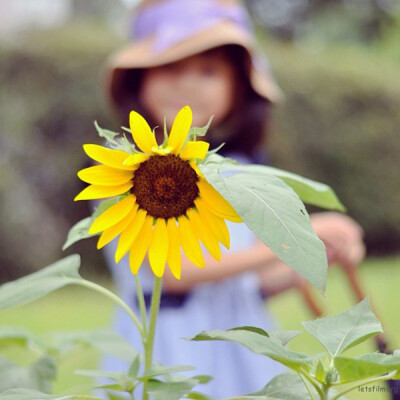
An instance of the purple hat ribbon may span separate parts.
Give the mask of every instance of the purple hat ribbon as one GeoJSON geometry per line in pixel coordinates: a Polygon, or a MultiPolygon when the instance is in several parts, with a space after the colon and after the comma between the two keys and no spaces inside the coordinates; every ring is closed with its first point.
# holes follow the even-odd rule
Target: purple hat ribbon
{"type": "Polygon", "coordinates": [[[140,40],[151,36],[155,37],[154,51],[159,53],[187,38],[218,23],[226,20],[234,22],[248,32],[252,32],[250,19],[246,9],[242,6],[234,4],[222,4],[212,0],[167,0],[151,5],[144,8],[137,14],[132,26],[131,35],[131,40],[140,40]]]}

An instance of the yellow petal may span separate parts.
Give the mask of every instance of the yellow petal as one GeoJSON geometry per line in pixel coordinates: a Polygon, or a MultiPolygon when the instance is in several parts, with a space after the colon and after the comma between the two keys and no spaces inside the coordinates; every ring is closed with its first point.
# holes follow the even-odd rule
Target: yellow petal
{"type": "Polygon", "coordinates": [[[146,218],[147,212],[142,209],[140,209],[136,214],[132,221],[130,223],[124,230],[121,234],[120,237],[115,255],[115,259],[116,263],[120,263],[119,262],[129,250],[132,246],[132,245],[142,228],[146,218]]]}
{"type": "Polygon", "coordinates": [[[167,262],[171,271],[175,278],[180,279],[181,277],[181,265],[180,244],[178,230],[176,225],[175,218],[170,218],[167,223],[167,228],[169,240],[169,246],[167,258],[167,262]]]}
{"type": "Polygon", "coordinates": [[[116,186],[105,186],[91,185],[83,190],[75,197],[74,201],[82,200],[86,200],[99,199],[117,196],[127,192],[133,185],[131,181],[122,185],[116,186]]]}
{"type": "Polygon", "coordinates": [[[209,143],[202,141],[188,141],[185,146],[180,155],[181,159],[204,159],[207,154],[209,147],[209,143]]]}
{"type": "Polygon", "coordinates": [[[148,159],[148,157],[146,154],[140,153],[136,153],[138,154],[133,154],[128,156],[124,161],[123,164],[126,166],[134,166],[148,159]]]}
{"type": "Polygon", "coordinates": [[[200,245],[198,239],[195,234],[188,220],[185,216],[178,217],[178,225],[179,239],[182,246],[184,252],[190,261],[194,264],[201,268],[205,268],[205,265],[200,245]]]}
{"type": "Polygon", "coordinates": [[[89,230],[89,234],[95,234],[101,232],[123,220],[127,216],[134,206],[136,199],[134,195],[130,195],[124,199],[116,204],[109,208],[98,217],[95,220],[92,224],[89,230]]]}
{"type": "Polygon", "coordinates": [[[167,228],[166,223],[164,218],[158,218],[156,224],[153,231],[152,239],[150,244],[148,256],[150,265],[154,273],[158,277],[162,277],[164,273],[168,252],[169,244],[169,240],[167,228]]]}
{"type": "Polygon", "coordinates": [[[206,181],[201,179],[197,184],[200,191],[200,196],[204,201],[212,212],[221,217],[228,220],[235,222],[242,222],[240,217],[229,203],[213,188],[211,184],[206,181]]]}
{"type": "Polygon", "coordinates": [[[174,149],[173,152],[174,154],[178,154],[184,144],[186,139],[189,132],[192,121],[192,112],[189,106],[185,106],[180,110],[175,118],[169,137],[168,141],[168,145],[174,149]]]}
{"type": "Polygon", "coordinates": [[[198,210],[201,218],[204,222],[212,231],[218,240],[228,249],[230,248],[230,236],[229,231],[224,220],[216,215],[209,211],[207,206],[201,198],[195,200],[196,207],[198,210]]]}
{"type": "Polygon", "coordinates": [[[98,241],[97,245],[97,249],[100,249],[117,237],[120,233],[124,231],[124,229],[128,226],[135,216],[139,207],[136,202],[134,206],[130,212],[127,217],[126,217],[115,225],[105,230],[101,235],[98,241]]]}
{"type": "Polygon", "coordinates": [[[198,211],[194,209],[188,209],[187,213],[190,223],[195,233],[200,239],[210,254],[218,261],[221,259],[221,253],[218,241],[217,239],[209,228],[200,218],[198,211]]]}
{"type": "Polygon", "coordinates": [[[87,155],[94,160],[108,166],[125,170],[133,170],[132,166],[127,166],[123,164],[125,159],[130,155],[123,151],[119,150],[109,149],[98,145],[92,144],[86,144],[82,146],[84,150],[87,155]]]}
{"type": "Polygon", "coordinates": [[[142,263],[148,249],[152,237],[153,225],[153,217],[147,216],[141,230],[133,244],[130,250],[129,261],[130,267],[133,274],[137,274],[138,271],[142,263]]]}
{"type": "Polygon", "coordinates": [[[78,177],[83,181],[87,183],[96,185],[105,186],[117,186],[125,184],[133,178],[133,172],[128,170],[120,170],[110,167],[102,165],[97,166],[93,166],[82,170],[78,172],[78,177]]]}
{"type": "Polygon", "coordinates": [[[134,111],[130,112],[130,127],[132,134],[134,140],[136,144],[143,152],[148,154],[152,154],[152,147],[157,146],[157,143],[154,135],[145,119],[141,115],[134,111]]]}
{"type": "Polygon", "coordinates": [[[193,160],[191,161],[189,161],[190,166],[193,168],[198,176],[199,177],[204,180],[205,180],[205,178],[196,164],[197,163],[193,160]]]}

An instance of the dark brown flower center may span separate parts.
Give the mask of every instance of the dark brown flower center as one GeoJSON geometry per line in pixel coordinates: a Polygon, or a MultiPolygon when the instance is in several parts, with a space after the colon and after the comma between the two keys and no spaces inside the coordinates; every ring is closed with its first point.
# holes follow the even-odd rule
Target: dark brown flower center
{"type": "Polygon", "coordinates": [[[184,215],[188,209],[194,207],[194,200],[199,196],[199,190],[197,185],[198,177],[196,173],[188,162],[174,155],[168,155],[164,156],[156,155],[141,164],[134,174],[132,191],[139,206],[148,212],[148,214],[154,217],[167,219],[184,215]]]}

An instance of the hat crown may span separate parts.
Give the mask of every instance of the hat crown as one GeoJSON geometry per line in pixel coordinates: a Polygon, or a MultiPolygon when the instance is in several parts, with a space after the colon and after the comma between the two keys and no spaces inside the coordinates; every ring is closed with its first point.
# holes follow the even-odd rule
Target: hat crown
{"type": "Polygon", "coordinates": [[[239,0],[146,0],[141,3],[137,9],[136,15],[131,28],[131,40],[142,40],[151,37],[155,39],[154,50],[157,52],[161,52],[177,43],[194,35],[223,21],[229,21],[235,24],[236,27],[248,33],[252,30],[249,16],[246,9],[239,0]]]}

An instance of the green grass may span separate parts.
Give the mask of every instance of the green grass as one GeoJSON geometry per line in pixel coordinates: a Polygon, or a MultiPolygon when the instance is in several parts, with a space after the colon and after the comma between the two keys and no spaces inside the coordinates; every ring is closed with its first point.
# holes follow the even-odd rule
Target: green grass
{"type": "MultiPolygon", "coordinates": [[[[113,306],[107,299],[84,288],[67,287],[41,300],[26,306],[0,312],[0,325],[22,326],[38,334],[56,330],[81,330],[108,326],[112,315],[113,306]]],[[[369,259],[361,266],[360,273],[362,282],[374,308],[383,325],[392,349],[400,347],[400,322],[397,298],[400,285],[400,258],[388,258],[386,259],[369,259]]],[[[270,308],[283,329],[291,329],[302,330],[301,321],[313,319],[299,292],[291,290],[270,300],[270,308]]],[[[73,375],[74,369],[95,369],[100,355],[95,351],[83,347],[76,349],[65,357],[62,362],[55,387],[55,391],[60,393],[73,386],[83,385],[89,382],[87,378],[73,375]]],[[[315,291],[313,296],[325,311],[327,316],[346,310],[354,304],[353,296],[342,270],[333,267],[329,273],[327,294],[325,299],[315,291]]],[[[292,350],[313,353],[323,350],[317,341],[304,333],[292,341],[291,346],[292,350]]],[[[25,364],[30,363],[33,359],[32,355],[28,357],[20,348],[15,346],[7,348],[0,347],[0,356],[4,356],[25,364]]],[[[364,400],[385,400],[389,398],[384,394],[354,392],[349,398],[364,400]]],[[[354,355],[369,351],[375,351],[373,339],[349,351],[348,354],[354,355]]]]}

